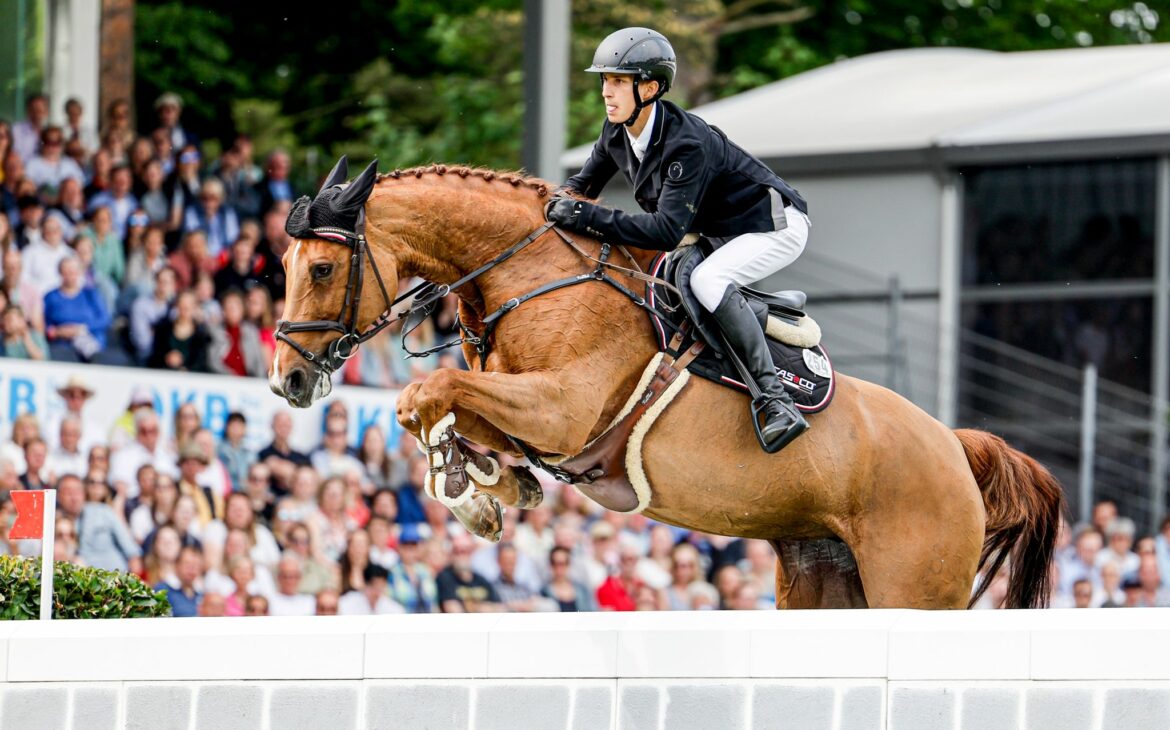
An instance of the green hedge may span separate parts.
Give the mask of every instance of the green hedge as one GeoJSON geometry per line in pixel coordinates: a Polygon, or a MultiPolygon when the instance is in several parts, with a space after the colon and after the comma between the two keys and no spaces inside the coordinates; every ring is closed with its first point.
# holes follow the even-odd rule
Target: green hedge
{"type": "MultiPolygon", "coordinates": [[[[134,575],[59,562],[55,564],[53,617],[62,619],[83,618],[134,618],[166,616],[170,614],[170,606],[164,591],[154,591],[134,575]]],[[[40,610],[40,559],[0,556],[0,620],[21,620],[38,619],[40,610]]]]}

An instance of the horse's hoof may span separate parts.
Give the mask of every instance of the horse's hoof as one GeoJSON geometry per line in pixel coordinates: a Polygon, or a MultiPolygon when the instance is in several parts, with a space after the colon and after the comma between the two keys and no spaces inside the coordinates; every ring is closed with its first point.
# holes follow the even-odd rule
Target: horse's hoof
{"type": "Polygon", "coordinates": [[[499,542],[502,536],[503,522],[503,513],[502,506],[496,498],[485,492],[477,491],[472,494],[470,499],[450,509],[463,526],[471,533],[494,543],[499,542]]]}
{"type": "Polygon", "coordinates": [[[543,491],[538,481],[528,468],[521,466],[511,467],[518,483],[519,495],[517,508],[528,510],[538,507],[543,501],[543,491]]]}

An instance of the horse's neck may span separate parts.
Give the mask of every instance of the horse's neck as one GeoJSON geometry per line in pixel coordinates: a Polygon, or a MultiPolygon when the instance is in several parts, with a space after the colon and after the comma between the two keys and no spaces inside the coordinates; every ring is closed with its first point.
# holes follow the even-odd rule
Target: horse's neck
{"type": "MultiPolygon", "coordinates": [[[[417,276],[432,282],[452,284],[529,235],[544,222],[539,203],[544,201],[529,190],[483,185],[481,181],[428,180],[424,177],[377,187],[367,211],[367,228],[374,246],[387,246],[395,258],[400,277],[417,276]]],[[[503,319],[491,346],[498,362],[511,362],[526,370],[552,368],[569,373],[588,373],[588,377],[606,383],[606,406],[601,417],[605,423],[620,409],[643,367],[656,350],[646,315],[613,287],[592,283],[561,290],[557,298],[576,297],[575,306],[546,309],[539,300],[518,308],[503,319]],[[633,335],[643,329],[645,337],[633,335]]],[[[550,231],[504,262],[460,289],[462,322],[474,331],[482,331],[482,319],[513,297],[521,297],[546,283],[588,272],[594,265],[550,231]]],[[[656,253],[630,249],[640,269],[646,270],[656,253]]],[[[624,255],[611,254],[610,260],[620,266],[631,265],[624,255]]],[[[594,257],[599,252],[596,242],[579,242],[594,257]]]]}
{"type": "MultiPolygon", "coordinates": [[[[395,257],[400,277],[415,276],[440,284],[450,284],[469,274],[533,232],[543,223],[542,205],[548,199],[527,189],[502,186],[484,187],[475,181],[456,180],[451,176],[434,175],[398,180],[388,186],[376,188],[370,204],[367,227],[374,227],[395,257]]],[[[476,283],[484,293],[468,299],[466,303],[474,307],[497,294],[507,300],[532,277],[527,275],[535,267],[504,264],[482,276],[476,283]]],[[[558,239],[553,231],[528,245],[540,252],[541,269],[569,271],[586,260],[558,239]]],[[[634,260],[635,268],[646,271],[658,252],[632,248],[627,250],[634,260]]],[[[610,258],[615,264],[629,265],[628,259],[615,253],[610,258]]],[[[526,252],[516,257],[521,260],[529,258],[532,252],[526,252]]],[[[586,249],[596,249],[596,243],[582,243],[586,249]]]]}
{"type": "Polygon", "coordinates": [[[498,195],[500,189],[474,189],[472,182],[432,175],[424,177],[391,181],[377,187],[367,206],[367,230],[373,229],[371,245],[387,247],[394,257],[400,277],[416,276],[440,284],[450,284],[465,276],[535,228],[540,215],[537,199],[530,191],[514,191],[516,196],[526,193],[534,199],[527,201],[498,195]]]}

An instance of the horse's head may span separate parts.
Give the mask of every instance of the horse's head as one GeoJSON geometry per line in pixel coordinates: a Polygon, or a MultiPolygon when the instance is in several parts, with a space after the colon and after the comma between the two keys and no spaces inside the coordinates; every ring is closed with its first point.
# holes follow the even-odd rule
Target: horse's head
{"type": "Polygon", "coordinates": [[[295,407],[307,407],[331,391],[330,374],[355,352],[364,334],[386,310],[397,289],[397,270],[389,256],[377,263],[363,236],[364,206],[377,180],[376,161],[370,164],[356,179],[346,185],[347,161],[343,156],[332,170],[315,198],[302,197],[291,209],[285,227],[292,239],[283,261],[286,274],[285,320],[278,323],[277,344],[270,377],[270,388],[295,407]]]}

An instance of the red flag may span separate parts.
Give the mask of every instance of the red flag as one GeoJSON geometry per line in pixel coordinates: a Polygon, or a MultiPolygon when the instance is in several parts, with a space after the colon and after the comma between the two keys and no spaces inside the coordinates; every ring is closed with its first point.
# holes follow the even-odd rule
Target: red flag
{"type": "Polygon", "coordinates": [[[17,511],[16,519],[9,533],[9,539],[42,539],[44,531],[44,517],[45,493],[41,490],[18,490],[9,492],[17,511]]]}

